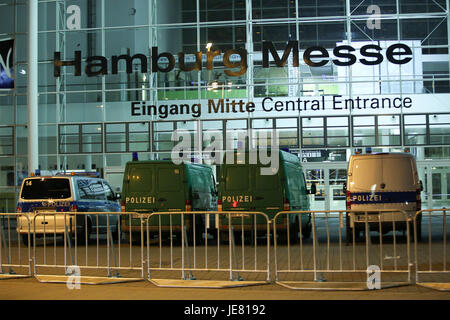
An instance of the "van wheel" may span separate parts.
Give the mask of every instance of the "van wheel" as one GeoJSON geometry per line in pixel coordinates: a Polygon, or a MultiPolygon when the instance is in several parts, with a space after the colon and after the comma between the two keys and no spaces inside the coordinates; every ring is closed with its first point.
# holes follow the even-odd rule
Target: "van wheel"
{"type": "Polygon", "coordinates": [[[121,230],[119,226],[117,226],[115,230],[111,232],[113,242],[116,243],[120,240],[118,239],[122,239],[122,235],[121,230]]]}
{"type": "MultiPolygon", "coordinates": [[[[277,243],[280,244],[287,244],[287,230],[279,230],[281,231],[277,231],[277,243]]],[[[290,230],[290,237],[292,237],[292,230],[290,230]]]]}
{"type": "Polygon", "coordinates": [[[194,228],[189,228],[191,229],[187,230],[188,243],[191,247],[194,243],[194,236],[195,238],[195,245],[201,245],[202,243],[202,238],[204,227],[202,227],[198,222],[196,225],[195,232],[195,236],[194,233],[194,228]]]}
{"type": "Polygon", "coordinates": [[[308,224],[302,228],[302,233],[303,239],[309,239],[311,236],[312,230],[312,226],[311,222],[308,222],[308,224]]]}
{"type": "Polygon", "coordinates": [[[220,231],[220,244],[225,245],[229,244],[229,235],[228,231],[220,231]]]}
{"type": "MultiPolygon", "coordinates": [[[[417,238],[417,242],[421,242],[422,240],[422,227],[421,218],[420,218],[416,220],[416,226],[417,238]]],[[[411,227],[413,238],[414,236],[414,230],[413,228],[415,226],[412,226],[412,228],[411,227]]],[[[414,242],[414,237],[413,239],[414,242]]]]}
{"type": "Polygon", "coordinates": [[[28,240],[28,234],[24,234],[20,236],[22,237],[21,238],[24,245],[28,247],[28,244],[30,244],[30,246],[33,246],[34,241],[33,236],[34,235],[30,234],[30,243],[28,240]]]}
{"type": "Polygon", "coordinates": [[[90,220],[88,220],[88,222],[87,231],[86,228],[83,224],[82,231],[78,232],[77,235],[77,245],[85,245],[86,243],[86,237],[89,244],[90,235],[92,231],[92,226],[90,220]],[[86,234],[87,232],[87,236],[86,234]]]}
{"type": "MultiPolygon", "coordinates": [[[[299,223],[298,218],[296,218],[294,223],[291,224],[289,230],[290,242],[291,244],[295,244],[299,242],[299,223]]],[[[303,229],[302,232],[303,234],[303,229]]]]}
{"type": "MultiPolygon", "coordinates": [[[[348,215],[346,215],[346,240],[347,244],[349,244],[353,242],[353,230],[350,226],[350,219],[348,215]]],[[[357,241],[359,237],[359,230],[358,230],[355,225],[355,241],[357,241]]]]}

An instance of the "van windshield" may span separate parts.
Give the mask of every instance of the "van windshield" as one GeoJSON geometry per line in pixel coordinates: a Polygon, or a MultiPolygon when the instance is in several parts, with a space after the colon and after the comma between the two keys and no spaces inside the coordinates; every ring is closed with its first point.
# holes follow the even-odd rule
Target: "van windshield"
{"type": "Polygon", "coordinates": [[[29,200],[38,199],[63,199],[70,198],[71,196],[70,186],[69,179],[59,178],[37,178],[35,179],[26,179],[23,185],[21,194],[21,198],[29,200]]]}

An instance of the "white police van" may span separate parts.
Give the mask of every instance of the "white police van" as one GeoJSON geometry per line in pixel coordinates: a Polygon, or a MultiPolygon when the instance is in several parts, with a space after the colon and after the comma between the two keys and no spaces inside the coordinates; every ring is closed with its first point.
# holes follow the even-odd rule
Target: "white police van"
{"type": "Polygon", "coordinates": [[[21,186],[17,207],[17,213],[27,213],[27,216],[23,215],[18,217],[17,230],[26,246],[28,242],[28,232],[30,232],[30,241],[43,236],[64,235],[65,230],[74,238],[76,225],[77,242],[82,245],[91,233],[107,233],[108,225],[114,240],[120,236],[119,215],[115,214],[105,215],[101,214],[95,215],[84,214],[70,215],[70,212],[120,212],[121,208],[118,200],[120,196],[115,194],[107,181],[98,177],[98,173],[84,175],[73,173],[47,176],[33,176],[24,179],[21,186]]]}
{"type": "MultiPolygon", "coordinates": [[[[347,181],[344,188],[346,193],[346,209],[362,211],[346,215],[347,240],[353,240],[353,228],[357,237],[360,231],[364,231],[366,218],[364,210],[384,210],[380,217],[382,234],[392,231],[395,222],[395,231],[405,231],[407,227],[404,214],[394,210],[404,210],[411,222],[417,211],[421,210],[421,201],[420,194],[423,188],[422,183],[418,177],[418,173],[414,156],[408,153],[373,153],[369,154],[360,154],[352,155],[349,161],[347,175],[347,181]]],[[[371,230],[379,231],[380,222],[378,218],[378,214],[368,213],[367,219],[371,230]]],[[[418,237],[421,233],[421,216],[417,220],[418,237]]],[[[414,229],[410,229],[411,235],[414,229]]]]}

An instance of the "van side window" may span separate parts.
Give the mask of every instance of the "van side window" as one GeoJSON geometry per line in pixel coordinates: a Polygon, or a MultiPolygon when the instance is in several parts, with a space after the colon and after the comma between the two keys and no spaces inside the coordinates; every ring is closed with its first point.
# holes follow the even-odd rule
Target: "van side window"
{"type": "Polygon", "coordinates": [[[90,189],[92,192],[92,199],[99,200],[105,200],[105,191],[103,185],[101,181],[92,181],[94,182],[90,185],[90,189]]]}
{"type": "Polygon", "coordinates": [[[102,182],[97,180],[83,179],[78,179],[77,183],[79,191],[80,199],[85,200],[105,200],[105,190],[104,190],[102,182]]]}
{"type": "Polygon", "coordinates": [[[82,200],[90,199],[89,184],[87,179],[78,179],[77,182],[79,197],[82,200]]]}
{"type": "Polygon", "coordinates": [[[110,201],[114,201],[115,199],[114,194],[111,188],[108,184],[104,182],[104,186],[106,197],[106,199],[110,201]]]}

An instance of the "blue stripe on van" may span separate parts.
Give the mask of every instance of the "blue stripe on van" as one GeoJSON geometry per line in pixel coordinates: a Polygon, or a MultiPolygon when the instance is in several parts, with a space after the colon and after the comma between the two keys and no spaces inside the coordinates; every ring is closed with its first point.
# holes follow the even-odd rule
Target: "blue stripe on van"
{"type": "Polygon", "coordinates": [[[402,203],[409,202],[411,203],[416,202],[416,192],[364,192],[360,193],[350,193],[350,199],[351,204],[375,204],[396,203],[402,203]]]}
{"type": "Polygon", "coordinates": [[[22,212],[32,212],[34,208],[43,208],[41,207],[50,208],[54,208],[58,212],[64,212],[69,211],[72,205],[76,205],[79,212],[85,212],[96,211],[100,209],[99,204],[102,204],[102,208],[107,209],[104,211],[111,212],[120,212],[121,208],[120,204],[116,202],[109,202],[101,200],[99,201],[60,201],[56,200],[52,202],[43,201],[23,202],[19,202],[18,205],[21,209],[22,212]]]}

